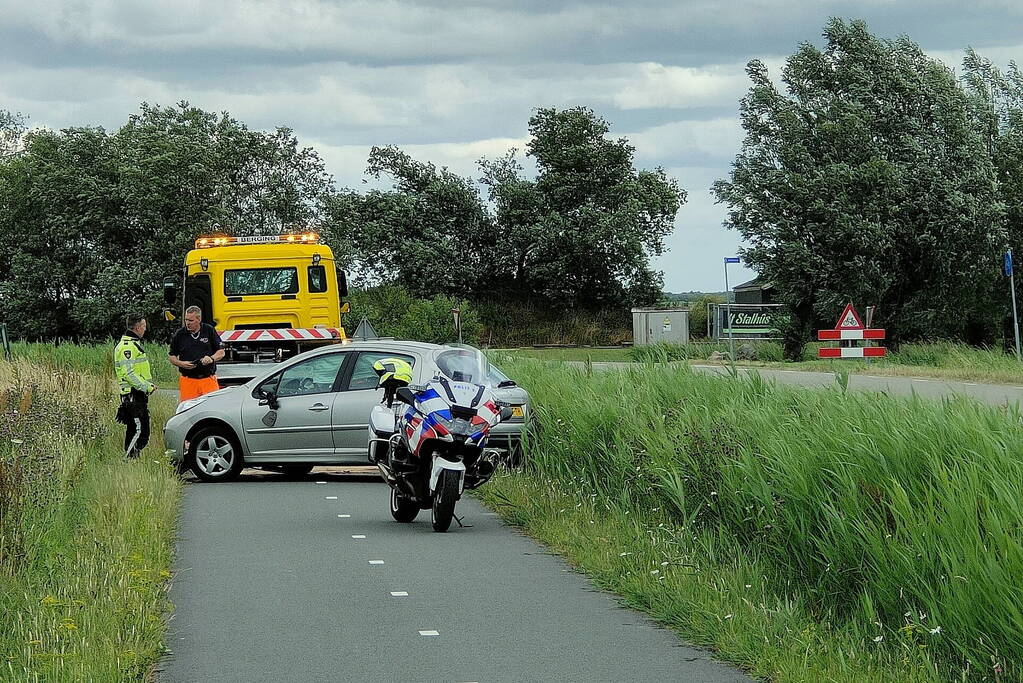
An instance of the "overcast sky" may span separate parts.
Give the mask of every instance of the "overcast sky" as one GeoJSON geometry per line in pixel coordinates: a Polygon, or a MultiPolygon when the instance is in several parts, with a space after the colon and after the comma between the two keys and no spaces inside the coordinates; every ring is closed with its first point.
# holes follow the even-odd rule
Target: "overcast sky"
{"type": "MultiPolygon", "coordinates": [[[[708,186],[726,174],[742,139],[736,106],[747,87],[743,66],[751,58],[766,60],[774,72],[801,41],[821,42],[820,33],[829,16],[866,19],[874,32],[888,36],[907,34],[934,55],[958,65],[963,47],[972,46],[1001,64],[1023,57],[1023,2],[1016,0],[931,1],[903,0],[733,0],[638,0],[622,3],[492,0],[399,2],[336,2],[305,0],[135,2],[127,0],[0,0],[0,107],[28,114],[31,124],[59,128],[74,125],[120,126],[142,101],[168,105],[183,99],[207,110],[225,110],[254,128],[293,127],[303,143],[317,148],[340,186],[360,187],[369,146],[395,143],[418,157],[476,177],[475,160],[525,146],[526,122],[535,107],[588,105],[610,121],[615,134],[626,135],[636,147],[639,167],[664,166],[690,193],[668,241],[670,251],[657,261],[670,291],[722,289],[722,258],[738,249],[738,235],[721,227],[725,209],[713,203],[708,186]]],[[[753,275],[742,268],[733,270],[733,284],[753,275]]]]}

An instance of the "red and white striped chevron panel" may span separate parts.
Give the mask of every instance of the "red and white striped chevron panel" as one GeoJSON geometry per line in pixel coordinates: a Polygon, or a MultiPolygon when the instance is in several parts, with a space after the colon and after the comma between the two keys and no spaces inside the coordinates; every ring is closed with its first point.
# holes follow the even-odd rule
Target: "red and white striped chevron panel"
{"type": "Polygon", "coordinates": [[[886,349],[883,347],[832,347],[830,348],[819,348],[818,353],[820,358],[861,358],[882,357],[886,355],[886,349]]]}
{"type": "Polygon", "coordinates": [[[337,328],[281,328],[276,329],[229,330],[220,332],[221,341],[226,342],[249,342],[307,340],[330,340],[340,338],[337,328]]]}

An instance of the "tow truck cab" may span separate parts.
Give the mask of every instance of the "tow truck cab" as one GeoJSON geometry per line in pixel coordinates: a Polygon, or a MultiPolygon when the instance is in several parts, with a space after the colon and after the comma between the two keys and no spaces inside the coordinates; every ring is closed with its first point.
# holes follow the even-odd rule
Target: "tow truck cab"
{"type": "Polygon", "coordinates": [[[331,248],[321,243],[316,232],[281,235],[244,237],[208,236],[197,238],[194,249],[188,252],[180,275],[166,278],[164,284],[164,297],[169,307],[176,304],[180,287],[181,312],[193,305],[201,308],[203,320],[216,328],[224,344],[226,355],[218,365],[218,379],[224,384],[245,382],[266,367],[266,363],[279,362],[311,348],[345,340],[341,317],[348,305],[341,300],[348,294],[345,273],[337,268],[331,248]]]}

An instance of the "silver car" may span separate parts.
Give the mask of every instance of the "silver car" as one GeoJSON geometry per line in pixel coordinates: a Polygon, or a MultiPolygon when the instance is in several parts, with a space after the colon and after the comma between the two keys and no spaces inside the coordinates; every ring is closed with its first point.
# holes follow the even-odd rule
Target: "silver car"
{"type": "MultiPolygon", "coordinates": [[[[181,470],[190,469],[202,481],[227,481],[236,478],[243,467],[252,466],[279,469],[292,476],[308,473],[316,465],[368,464],[368,422],[371,409],[383,399],[373,364],[379,359],[397,357],[413,365],[413,383],[425,382],[437,372],[430,358],[439,345],[405,341],[373,340],[334,345],[305,353],[274,366],[242,385],[226,388],[179,404],[177,411],[164,427],[164,440],[181,470]]],[[[520,459],[522,434],[530,415],[529,394],[492,365],[490,381],[499,399],[512,406],[513,418],[496,426],[487,445],[507,450],[511,463],[520,459]]]]}

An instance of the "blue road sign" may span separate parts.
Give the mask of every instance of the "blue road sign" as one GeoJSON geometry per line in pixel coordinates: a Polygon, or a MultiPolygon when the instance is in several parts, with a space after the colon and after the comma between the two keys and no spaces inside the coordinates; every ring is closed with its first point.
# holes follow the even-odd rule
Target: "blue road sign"
{"type": "Polygon", "coordinates": [[[1013,272],[1013,262],[1011,249],[1004,254],[1004,272],[1006,276],[1012,276],[1013,272]]]}
{"type": "Polygon", "coordinates": [[[740,262],[740,258],[738,257],[725,257],[724,259],[724,263],[738,263],[740,262]]]}

